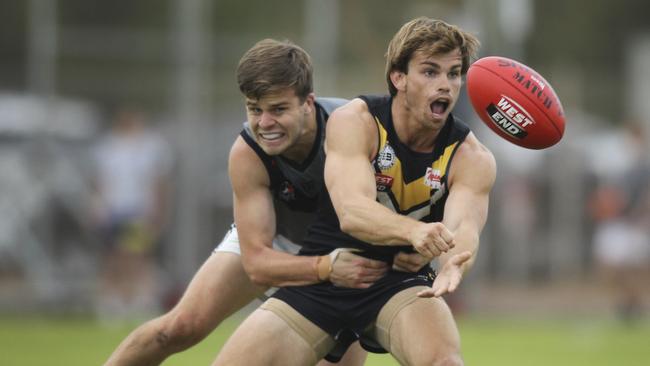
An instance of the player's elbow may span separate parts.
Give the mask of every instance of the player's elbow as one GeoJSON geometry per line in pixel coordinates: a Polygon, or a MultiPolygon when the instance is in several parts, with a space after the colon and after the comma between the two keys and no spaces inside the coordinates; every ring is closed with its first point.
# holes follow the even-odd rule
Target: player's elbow
{"type": "Polygon", "coordinates": [[[339,221],[339,226],[341,231],[347,234],[351,235],[358,230],[358,220],[356,220],[354,215],[349,205],[343,205],[337,214],[339,221]]]}
{"type": "Polygon", "coordinates": [[[272,285],[267,277],[262,273],[258,271],[250,271],[252,272],[247,272],[250,280],[254,285],[259,286],[264,286],[264,287],[272,285]]]}
{"type": "Polygon", "coordinates": [[[260,255],[252,255],[242,256],[242,262],[244,269],[250,280],[254,285],[261,286],[270,286],[269,279],[266,275],[263,267],[263,261],[259,260],[260,255]]]}

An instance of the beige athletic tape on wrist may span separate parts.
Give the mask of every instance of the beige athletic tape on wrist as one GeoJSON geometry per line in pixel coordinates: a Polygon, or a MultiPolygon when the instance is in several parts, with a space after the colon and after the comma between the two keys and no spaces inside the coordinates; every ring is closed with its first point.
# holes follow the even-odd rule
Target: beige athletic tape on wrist
{"type": "Polygon", "coordinates": [[[329,279],[330,274],[332,270],[332,265],[329,254],[324,256],[317,257],[316,268],[317,277],[321,281],[325,281],[329,279]]]}

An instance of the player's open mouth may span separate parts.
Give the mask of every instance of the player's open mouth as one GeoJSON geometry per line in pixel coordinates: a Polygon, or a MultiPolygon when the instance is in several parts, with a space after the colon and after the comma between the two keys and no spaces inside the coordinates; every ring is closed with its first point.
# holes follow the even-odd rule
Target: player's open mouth
{"type": "Polygon", "coordinates": [[[448,108],[450,104],[449,100],[442,98],[436,100],[430,104],[430,108],[432,113],[435,115],[441,115],[445,113],[445,112],[448,108]]]}

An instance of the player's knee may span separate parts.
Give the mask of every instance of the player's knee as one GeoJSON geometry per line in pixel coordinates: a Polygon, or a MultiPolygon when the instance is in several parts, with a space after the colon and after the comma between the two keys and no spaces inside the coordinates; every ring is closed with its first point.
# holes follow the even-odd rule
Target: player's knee
{"type": "Polygon", "coordinates": [[[415,357],[416,359],[411,362],[413,365],[424,366],[463,366],[464,364],[461,357],[458,353],[421,353],[415,357]]]}
{"type": "Polygon", "coordinates": [[[208,322],[202,322],[196,316],[189,313],[179,312],[173,312],[164,317],[163,326],[158,329],[156,336],[156,341],[161,347],[173,352],[177,352],[188,348],[196,344],[206,337],[210,330],[203,325],[208,322]]]}
{"type": "Polygon", "coordinates": [[[426,365],[441,366],[463,366],[464,364],[461,357],[458,353],[451,353],[447,354],[436,356],[431,362],[426,365]]]}

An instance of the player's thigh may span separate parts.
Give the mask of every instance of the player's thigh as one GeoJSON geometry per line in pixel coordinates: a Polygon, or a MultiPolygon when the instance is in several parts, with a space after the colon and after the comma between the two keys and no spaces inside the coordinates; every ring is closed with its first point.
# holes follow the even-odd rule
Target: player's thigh
{"type": "Polygon", "coordinates": [[[377,321],[378,333],[377,337],[380,342],[400,363],[408,365],[433,364],[437,362],[445,361],[444,364],[460,364],[460,338],[454,318],[447,304],[440,298],[417,298],[416,293],[424,287],[415,287],[403,291],[394,296],[381,310],[377,321]]]}
{"type": "Polygon", "coordinates": [[[262,294],[267,289],[252,283],[243,268],[240,256],[234,253],[215,251],[203,264],[193,278],[181,299],[172,312],[177,315],[190,316],[196,321],[207,327],[212,327],[262,294]]]}
{"type": "Polygon", "coordinates": [[[223,347],[212,366],[258,365],[299,366],[316,364],[317,360],[311,345],[283,319],[271,311],[261,308],[254,311],[237,329],[223,347]]]}

